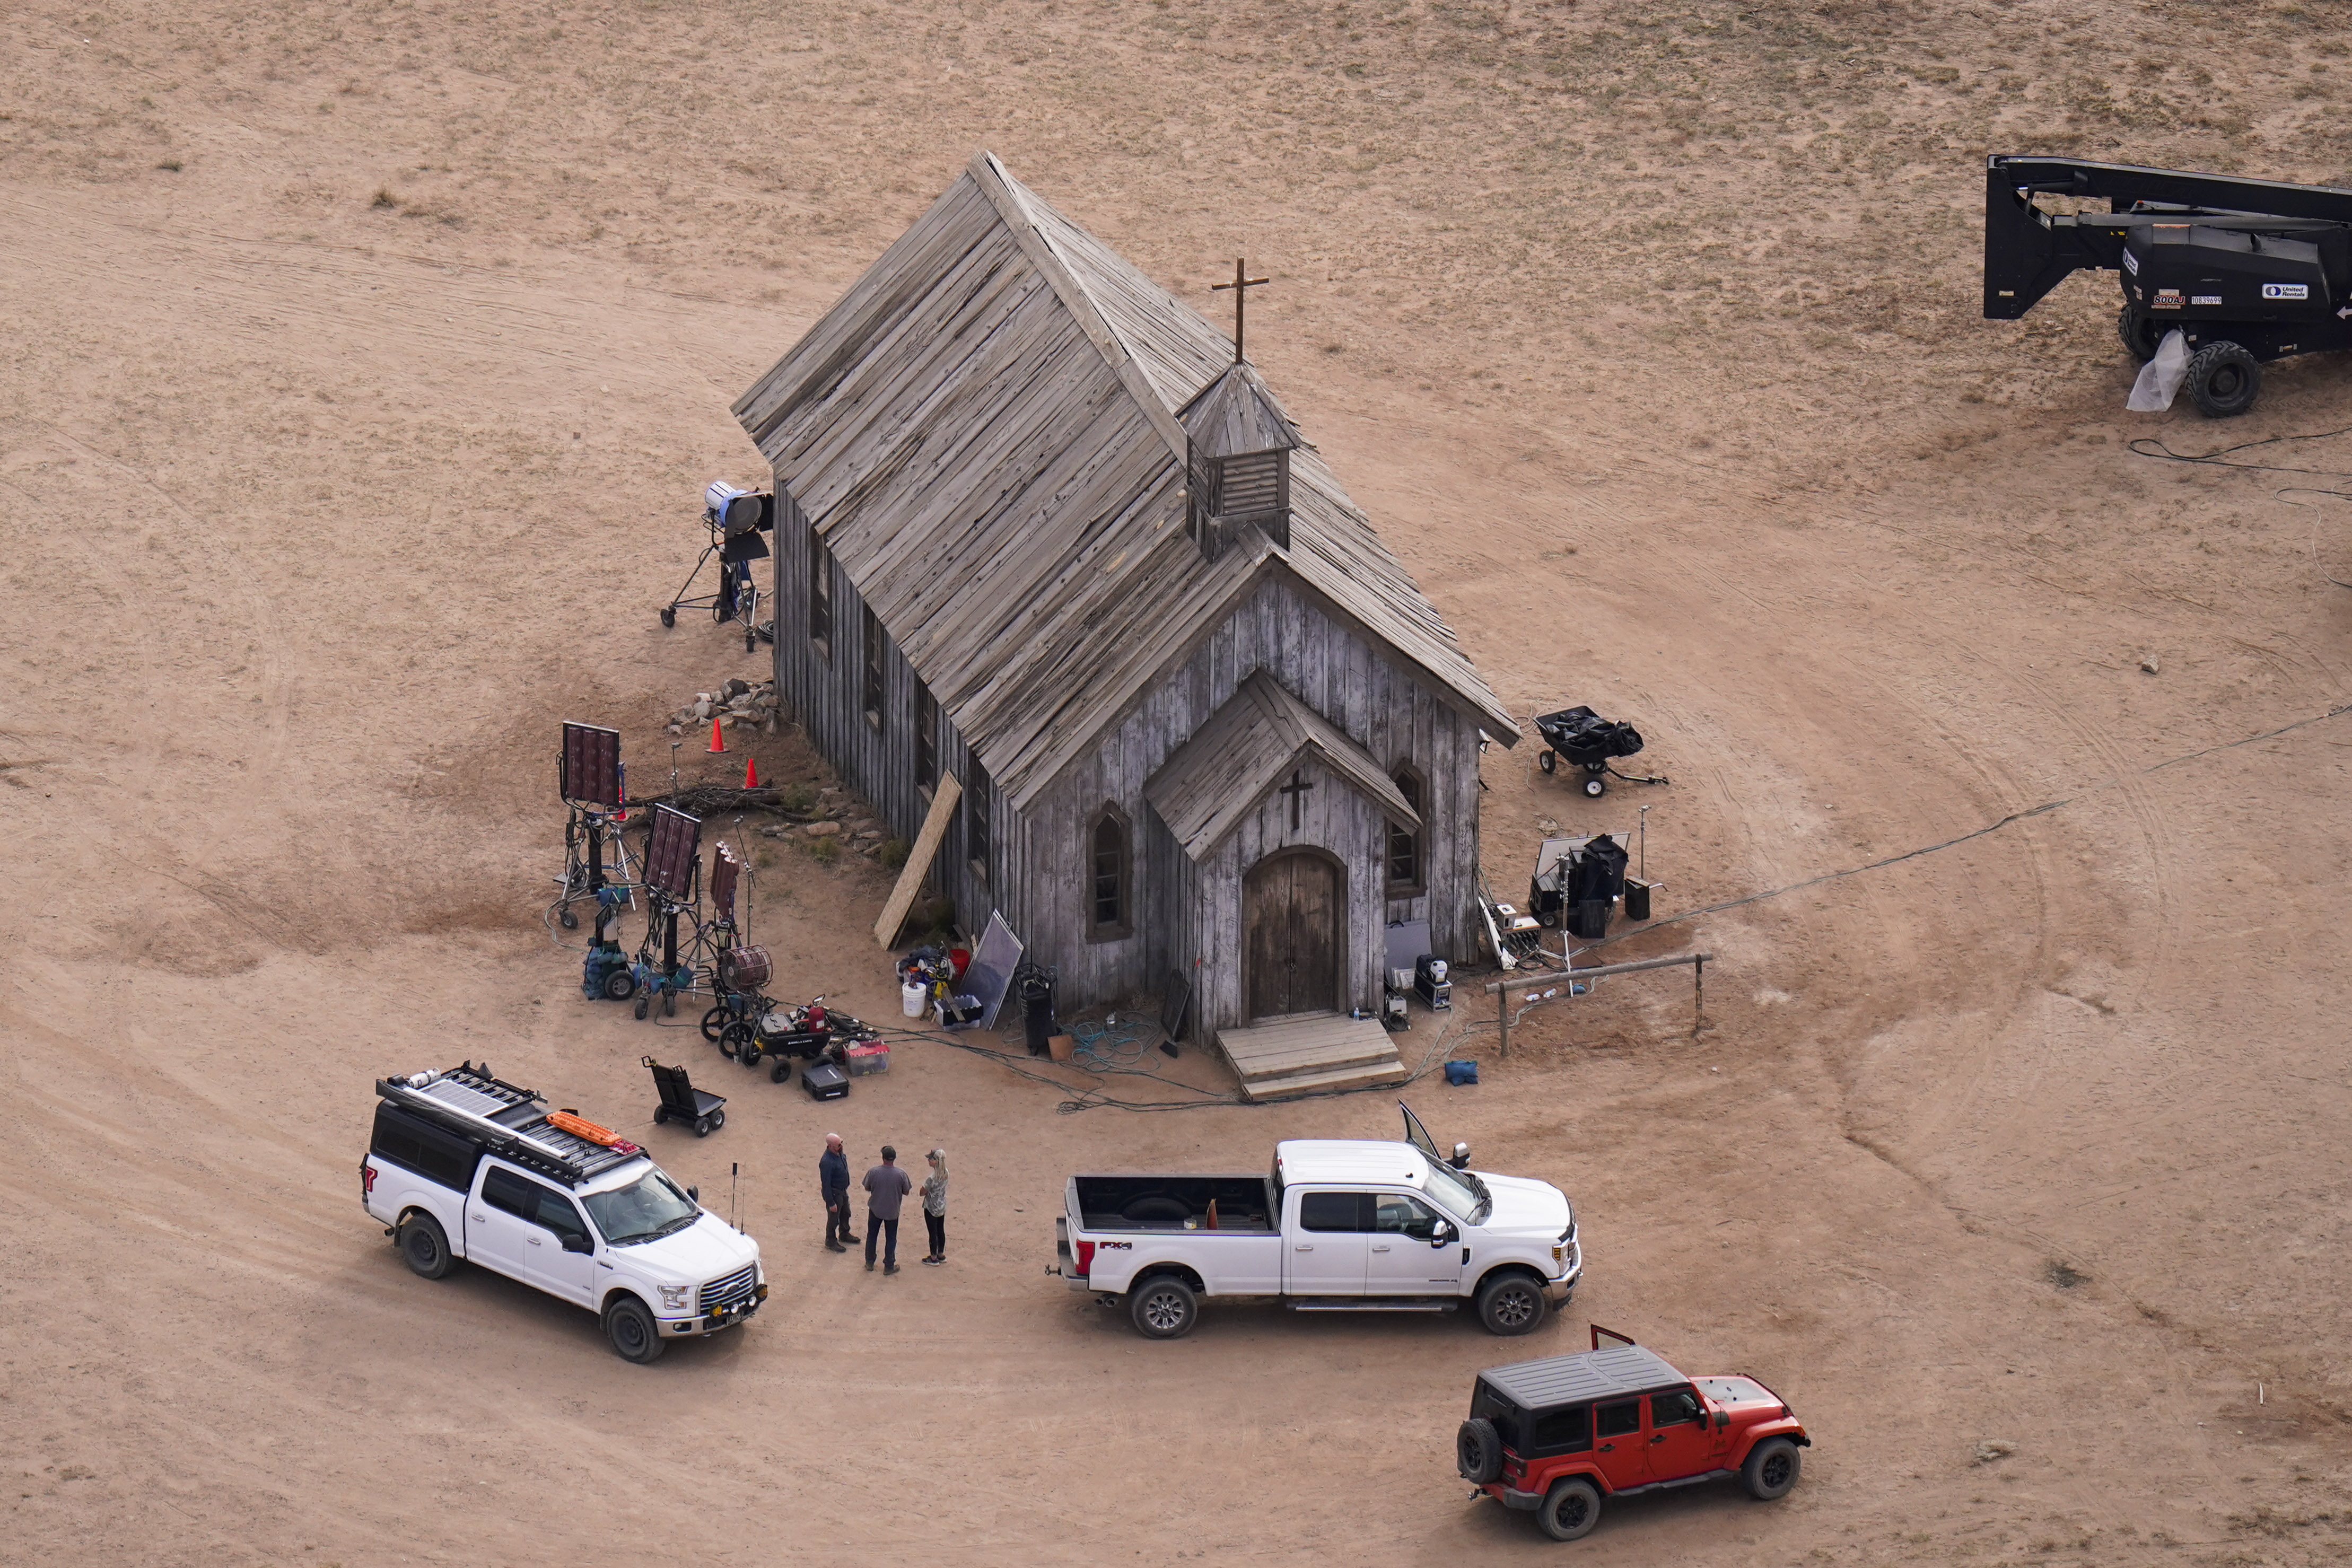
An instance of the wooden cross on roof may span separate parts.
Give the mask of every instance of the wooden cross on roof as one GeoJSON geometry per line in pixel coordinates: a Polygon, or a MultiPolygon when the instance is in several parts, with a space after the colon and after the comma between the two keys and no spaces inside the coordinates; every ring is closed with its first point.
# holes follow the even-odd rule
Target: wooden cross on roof
{"type": "Polygon", "coordinates": [[[1270,277],[1248,277],[1243,258],[1236,258],[1233,281],[1212,286],[1213,291],[1233,290],[1235,294],[1234,309],[1234,360],[1237,364],[1244,359],[1244,308],[1246,288],[1270,283],[1270,277]]]}

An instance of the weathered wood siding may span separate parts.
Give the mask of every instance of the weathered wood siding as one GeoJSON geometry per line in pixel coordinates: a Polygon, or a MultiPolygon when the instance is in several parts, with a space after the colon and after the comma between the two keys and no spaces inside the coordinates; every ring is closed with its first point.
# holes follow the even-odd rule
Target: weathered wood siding
{"type": "MultiPolygon", "coordinates": [[[[929,809],[929,797],[917,788],[915,724],[917,674],[885,632],[883,704],[878,723],[868,719],[864,706],[865,606],[846,574],[830,556],[833,633],[828,657],[809,638],[809,522],[797,504],[779,481],[772,602],[776,609],[775,677],[790,718],[798,723],[843,781],[877,809],[891,834],[912,842],[929,809]]],[[[971,869],[965,831],[966,809],[960,809],[931,870],[931,885],[954,897],[960,924],[973,933],[982,929],[992,908],[1002,908],[1017,933],[1023,929],[1019,901],[1008,903],[1004,867],[1018,864],[1022,833],[1000,789],[990,780],[991,863],[983,873],[971,869]]],[[[938,717],[938,765],[971,791],[974,781],[970,752],[943,708],[938,717]]]]}
{"type": "Polygon", "coordinates": [[[1239,1021],[1239,885],[1257,856],[1286,841],[1313,842],[1339,853],[1349,868],[1350,995],[1364,1007],[1375,1004],[1384,923],[1428,917],[1434,951],[1459,961],[1475,956],[1472,902],[1477,852],[1477,726],[1365,638],[1350,622],[1281,578],[1263,582],[1169,680],[1164,681],[1040,793],[1024,822],[1027,836],[1017,874],[1025,897],[1019,930],[1036,957],[1059,968],[1062,996],[1075,1005],[1160,994],[1171,967],[1195,976],[1196,1023],[1208,1029],[1239,1021]],[[1287,841],[1287,803],[1278,793],[1202,867],[1194,868],[1143,798],[1142,783],[1261,666],[1391,770],[1409,763],[1425,778],[1424,893],[1395,901],[1385,898],[1385,835],[1378,812],[1339,779],[1325,779],[1307,799],[1321,825],[1287,841]],[[1117,804],[1133,824],[1134,936],[1118,942],[1087,940],[1088,827],[1106,800],[1117,804]],[[1265,827],[1272,808],[1280,807],[1281,831],[1265,827]]]}

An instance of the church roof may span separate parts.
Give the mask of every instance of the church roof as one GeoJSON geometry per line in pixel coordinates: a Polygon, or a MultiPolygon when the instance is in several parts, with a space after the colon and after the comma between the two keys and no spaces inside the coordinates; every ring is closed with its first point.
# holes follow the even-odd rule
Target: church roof
{"type": "Polygon", "coordinates": [[[1184,530],[1184,408],[1234,363],[1231,340],[1115,252],[1023,187],[984,152],[790,351],[737,401],[734,412],[849,578],[984,766],[1017,807],[1027,801],[1195,646],[1264,575],[1285,572],[1387,647],[1491,735],[1510,743],[1517,729],[1437,613],[1310,445],[1293,452],[1291,543],[1280,549],[1260,536],[1206,562],[1184,530]]]}
{"type": "Polygon", "coordinates": [[[1183,406],[1178,416],[1198,452],[1206,456],[1218,457],[1265,451],[1295,449],[1302,444],[1295,425],[1253,366],[1237,360],[1183,406]]]}
{"type": "Polygon", "coordinates": [[[1370,755],[1261,669],[1242,682],[1232,697],[1145,782],[1144,795],[1192,861],[1201,862],[1254,810],[1286,772],[1311,755],[1381,806],[1388,819],[1418,829],[1420,816],[1370,755]]]}

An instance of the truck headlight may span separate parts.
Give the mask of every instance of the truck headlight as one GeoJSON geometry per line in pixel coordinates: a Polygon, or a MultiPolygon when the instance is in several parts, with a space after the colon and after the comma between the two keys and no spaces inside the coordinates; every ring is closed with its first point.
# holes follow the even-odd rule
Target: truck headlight
{"type": "Polygon", "coordinates": [[[656,1287],[663,1309],[674,1312],[684,1311],[689,1306],[693,1286],[665,1286],[656,1287]]]}

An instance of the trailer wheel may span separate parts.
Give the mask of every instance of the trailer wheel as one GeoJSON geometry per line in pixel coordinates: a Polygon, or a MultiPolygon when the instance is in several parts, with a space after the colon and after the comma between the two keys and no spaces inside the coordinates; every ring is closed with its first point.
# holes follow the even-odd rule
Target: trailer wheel
{"type": "Polygon", "coordinates": [[[1740,1472],[1742,1481],[1751,1495],[1760,1500],[1775,1500],[1786,1495],[1795,1485],[1801,1470],[1801,1456],[1795,1445],[1785,1437],[1772,1437],[1758,1444],[1743,1463],[1740,1472]]]}
{"type": "Polygon", "coordinates": [[[1525,1274],[1502,1274],[1488,1281],[1477,1294],[1477,1308],[1480,1320],[1488,1332],[1499,1336],[1515,1336],[1528,1333],[1543,1322],[1549,1307],[1541,1285],[1525,1274]]]}
{"type": "Polygon", "coordinates": [[[1135,1327],[1147,1337],[1170,1341],[1188,1333],[1197,1322],[1197,1296],[1184,1280],[1169,1274],[1153,1277],[1129,1292],[1129,1313],[1135,1327]]]}
{"type": "Polygon", "coordinates": [[[1537,759],[1539,768],[1547,775],[1552,774],[1555,770],[1557,763],[1556,754],[1549,748],[1539,753],[1537,759]]]}
{"type": "Polygon", "coordinates": [[[2164,334],[2151,317],[2126,305],[2119,310],[2117,324],[2118,335],[2124,346],[2136,361],[2144,364],[2153,359],[2164,334]]]}
{"type": "Polygon", "coordinates": [[[1594,774],[1587,777],[1583,782],[1583,793],[1590,798],[1599,798],[1606,794],[1606,779],[1601,775],[1594,774]]]}
{"type": "Polygon", "coordinates": [[[415,1211],[402,1219],[397,1231],[397,1244],[406,1264],[418,1277],[438,1281],[449,1273],[455,1263],[442,1226],[429,1214],[415,1211]]]}
{"type": "Polygon", "coordinates": [[[1601,1495],[1591,1480],[1581,1477],[1571,1477],[1558,1483],[1548,1492],[1537,1510],[1538,1524],[1550,1539],[1566,1542],[1580,1538],[1597,1525],[1601,1511],[1601,1495]]]}
{"type": "Polygon", "coordinates": [[[655,1322],[644,1304],[632,1296],[619,1295],[604,1312],[604,1325],[609,1342],[618,1355],[635,1364],[645,1364],[658,1359],[667,1346],[660,1337],[655,1322]]]}
{"type": "Polygon", "coordinates": [[[616,968],[606,973],[602,987],[603,994],[607,999],[626,1000],[637,990],[637,980],[626,968],[616,968]]]}
{"type": "Polygon", "coordinates": [[[781,1084],[788,1082],[792,1070],[791,1059],[787,1057],[778,1056],[771,1072],[772,1082],[781,1084]]]}
{"type": "Polygon", "coordinates": [[[2262,377],[2260,364],[2242,346],[2225,340],[2207,344],[2191,356],[2186,372],[2186,387],[2200,412],[2210,418],[2232,417],[2252,408],[2259,394],[2262,377]]]}

